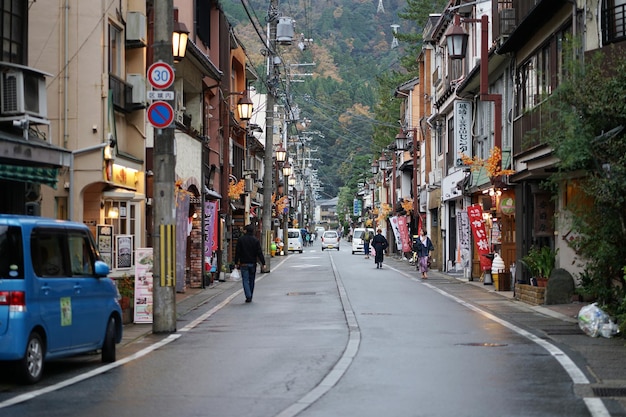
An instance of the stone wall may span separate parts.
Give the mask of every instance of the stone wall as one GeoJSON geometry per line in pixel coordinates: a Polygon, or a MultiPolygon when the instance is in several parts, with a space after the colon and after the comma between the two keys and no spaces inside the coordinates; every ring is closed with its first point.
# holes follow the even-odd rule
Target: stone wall
{"type": "Polygon", "coordinates": [[[516,283],[515,288],[515,299],[526,303],[532,305],[543,305],[545,302],[545,295],[546,287],[541,287],[533,286],[525,284],[516,283]]]}

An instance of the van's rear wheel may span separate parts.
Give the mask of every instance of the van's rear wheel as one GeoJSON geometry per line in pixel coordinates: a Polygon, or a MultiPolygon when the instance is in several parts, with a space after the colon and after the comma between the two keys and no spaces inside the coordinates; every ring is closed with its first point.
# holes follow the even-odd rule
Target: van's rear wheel
{"type": "Polygon", "coordinates": [[[21,382],[28,384],[33,384],[37,382],[41,379],[43,372],[43,367],[45,352],[45,350],[41,335],[37,331],[30,334],[27,344],[24,357],[16,363],[17,371],[18,376],[21,382]]]}
{"type": "Polygon", "coordinates": [[[116,358],[116,322],[114,318],[110,317],[106,328],[105,337],[102,348],[102,362],[107,363],[115,362],[116,358]]]}

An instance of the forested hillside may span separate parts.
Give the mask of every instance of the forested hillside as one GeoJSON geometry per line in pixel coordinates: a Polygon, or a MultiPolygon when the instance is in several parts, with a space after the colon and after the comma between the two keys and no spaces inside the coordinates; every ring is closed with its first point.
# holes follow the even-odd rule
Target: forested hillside
{"type": "MultiPolygon", "coordinates": [[[[393,91],[399,82],[418,75],[408,73],[401,63],[412,43],[400,40],[395,48],[393,25],[397,25],[398,33],[406,35],[422,33],[417,23],[398,17],[418,3],[441,3],[441,1],[408,0],[382,0],[383,11],[378,0],[296,0],[278,3],[280,15],[294,18],[296,35],[292,46],[280,46],[278,52],[291,76],[285,75],[282,81],[285,93],[289,79],[288,93],[283,98],[289,106],[297,106],[300,110],[299,118],[312,121],[306,127],[306,131],[319,131],[322,135],[311,135],[310,146],[319,150],[313,155],[321,160],[312,162],[324,189],[321,198],[335,197],[349,176],[353,178],[355,170],[365,175],[369,169],[369,157],[374,153],[379,154],[381,145],[392,140],[399,127],[397,105],[391,104],[393,91]],[[300,37],[313,40],[303,50],[298,47],[300,37]],[[311,73],[311,76],[299,76],[295,73],[311,73]]],[[[265,36],[269,0],[236,0],[221,2],[260,77],[257,88],[263,92],[265,79],[265,59],[261,52],[264,46],[259,36],[265,36]]],[[[295,124],[289,129],[297,129],[295,124]]],[[[290,131],[290,136],[298,132],[290,131]]]]}

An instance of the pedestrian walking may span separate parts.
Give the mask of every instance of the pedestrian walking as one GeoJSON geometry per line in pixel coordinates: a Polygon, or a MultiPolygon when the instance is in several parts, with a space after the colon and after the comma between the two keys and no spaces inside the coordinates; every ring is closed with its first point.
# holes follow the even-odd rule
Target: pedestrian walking
{"type": "Polygon", "coordinates": [[[420,237],[414,244],[413,250],[416,252],[419,260],[419,269],[422,275],[421,278],[424,279],[428,279],[427,275],[429,264],[430,252],[434,251],[434,247],[432,242],[428,236],[426,230],[422,230],[420,237]]]}
{"type": "Polygon", "coordinates": [[[373,237],[372,241],[372,245],[375,251],[375,261],[377,269],[382,268],[382,265],[384,257],[384,250],[388,247],[388,243],[386,239],[382,234],[382,230],[378,227],[376,236],[373,237]]]}
{"type": "Polygon", "coordinates": [[[254,231],[254,227],[250,224],[245,226],[246,234],[240,237],[237,242],[235,254],[234,263],[240,268],[243,288],[245,296],[245,302],[248,303],[252,301],[255,283],[257,264],[258,260],[264,268],[265,260],[259,240],[253,235],[254,231]]]}
{"type": "Polygon", "coordinates": [[[363,235],[363,245],[365,257],[365,259],[369,259],[370,257],[370,243],[373,237],[369,230],[366,229],[363,235]]]}

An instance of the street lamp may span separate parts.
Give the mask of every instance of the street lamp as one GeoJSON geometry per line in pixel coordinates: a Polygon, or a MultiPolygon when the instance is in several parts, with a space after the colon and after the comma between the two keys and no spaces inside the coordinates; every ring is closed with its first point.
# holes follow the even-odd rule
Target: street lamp
{"type": "Polygon", "coordinates": [[[249,98],[247,90],[241,94],[244,94],[238,101],[237,106],[239,117],[241,121],[247,121],[251,119],[254,107],[253,101],[249,98]]]}
{"type": "Polygon", "coordinates": [[[185,57],[189,32],[186,27],[185,24],[176,20],[174,23],[172,35],[172,53],[175,64],[179,62],[185,57]]]}
{"type": "Polygon", "coordinates": [[[283,175],[285,178],[290,176],[292,172],[292,167],[289,163],[288,161],[285,161],[283,165],[282,170],[283,175]]]}
{"type": "Polygon", "coordinates": [[[406,150],[406,142],[407,138],[403,130],[401,128],[398,133],[395,137],[395,146],[397,150],[401,151],[406,150]]]}
{"type": "Polygon", "coordinates": [[[388,167],[388,161],[386,155],[383,153],[379,159],[378,161],[379,165],[381,171],[386,171],[388,167]]]}
{"type": "Polygon", "coordinates": [[[371,173],[375,175],[376,174],[378,173],[379,168],[379,164],[377,160],[374,160],[371,165],[371,173]]]}
{"type": "MultiPolygon", "coordinates": [[[[481,23],[481,41],[480,64],[480,101],[494,101],[494,146],[501,149],[502,137],[502,98],[501,94],[488,94],[488,87],[489,83],[488,78],[488,37],[489,23],[487,15],[483,15],[480,19],[463,18],[463,22],[477,23],[481,23]]],[[[451,59],[464,59],[466,54],[467,41],[469,36],[461,26],[461,19],[459,15],[455,15],[453,24],[445,33],[448,49],[448,53],[451,59]]]]}
{"type": "Polygon", "coordinates": [[[281,145],[283,144],[279,144],[278,148],[276,150],[276,160],[281,163],[285,161],[287,152],[283,146],[281,145]]]}

